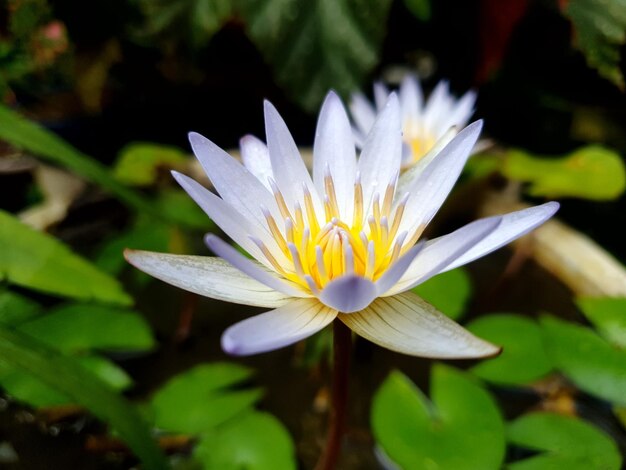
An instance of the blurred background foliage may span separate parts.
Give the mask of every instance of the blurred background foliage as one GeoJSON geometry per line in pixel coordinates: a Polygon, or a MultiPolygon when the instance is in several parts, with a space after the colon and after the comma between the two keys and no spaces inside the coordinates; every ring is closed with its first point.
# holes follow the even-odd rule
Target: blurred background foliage
{"type": "Polygon", "coordinates": [[[296,347],[234,362],[219,350],[219,335],[227,325],[252,313],[252,309],[194,297],[128,268],[121,254],[124,248],[206,254],[201,235],[216,228],[168,176],[172,168],[203,179],[184,139],[189,130],[198,130],[225,148],[234,148],[246,132],[263,137],[262,98],[272,100],[304,150],[312,144],[317,108],[330,87],[347,99],[356,89],[370,94],[373,79],[397,85],[405,73],[418,73],[427,91],[444,78],[458,96],[470,87],[479,91],[475,118],[484,118],[489,146],[471,159],[462,180],[427,236],[432,237],[476,216],[504,212],[528,203],[557,198],[563,204],[558,217],[512,247],[469,266],[440,275],[415,289],[416,293],[479,335],[505,347],[501,356],[482,362],[442,364],[396,355],[360,341],[356,343],[348,436],[341,468],[540,469],[620,469],[626,449],[626,248],[624,243],[626,120],[623,67],[626,36],[625,0],[93,0],[6,0],[0,4],[0,388],[0,466],[8,468],[128,468],[140,460],[145,468],[216,469],[271,469],[312,468],[320,451],[328,407],[328,330],[296,347]]]}

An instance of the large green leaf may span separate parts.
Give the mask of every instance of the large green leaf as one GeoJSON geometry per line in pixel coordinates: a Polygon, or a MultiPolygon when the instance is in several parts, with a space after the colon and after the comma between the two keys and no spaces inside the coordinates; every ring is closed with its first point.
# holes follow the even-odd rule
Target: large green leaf
{"type": "Polygon", "coordinates": [[[79,352],[93,350],[107,350],[140,351],[149,349],[154,346],[154,340],[149,326],[141,316],[135,312],[105,306],[89,304],[71,304],[56,308],[45,315],[40,316],[19,326],[19,330],[40,341],[63,352],[79,352]]]}
{"type": "Polygon", "coordinates": [[[626,351],[615,348],[595,333],[591,329],[549,316],[541,317],[542,331],[547,351],[554,365],[580,388],[585,391],[619,405],[626,405],[626,351]]]}
{"type": "Polygon", "coordinates": [[[249,412],[240,417],[228,421],[214,430],[203,435],[200,441],[194,450],[194,458],[201,462],[203,470],[287,470],[296,469],[295,448],[289,433],[277,419],[268,413],[258,412],[249,412]]]}
{"type": "Polygon", "coordinates": [[[485,470],[498,469],[503,461],[505,450],[504,424],[496,403],[487,391],[466,374],[447,366],[436,364],[433,369],[431,380],[431,393],[432,403],[402,374],[396,371],[391,373],[374,397],[371,417],[373,430],[376,440],[390,459],[404,469],[417,469],[436,468],[440,470],[477,469],[485,470]]]}
{"type": "MultiPolygon", "coordinates": [[[[11,397],[35,407],[47,407],[74,403],[72,398],[56,389],[35,376],[19,368],[0,362],[0,385],[11,397]]],[[[79,357],[68,357],[67,361],[76,361],[76,364],[90,372],[115,390],[124,390],[132,385],[132,380],[125,371],[109,360],[99,356],[81,356],[79,357]]]]}
{"type": "Polygon", "coordinates": [[[594,325],[600,334],[617,346],[626,349],[626,298],[579,298],[576,303],[585,315],[594,325]]]}
{"type": "Polygon", "coordinates": [[[509,178],[530,183],[529,193],[534,196],[543,196],[551,198],[564,197],[577,197],[595,200],[611,200],[617,198],[623,193],[626,186],[626,172],[620,155],[608,149],[595,145],[581,148],[561,158],[535,156],[520,150],[512,150],[507,153],[502,170],[505,175],[509,178]]]}
{"type": "Polygon", "coordinates": [[[366,76],[378,62],[390,4],[390,0],[371,1],[367,0],[313,0],[300,2],[293,0],[242,0],[242,11],[246,21],[248,34],[274,70],[275,79],[295,101],[309,111],[315,110],[330,88],[346,94],[359,88],[366,76]]]}
{"type": "Polygon", "coordinates": [[[253,389],[233,390],[229,388],[240,384],[251,376],[251,370],[235,364],[225,363],[215,363],[197,366],[173,378],[155,393],[150,402],[151,408],[156,426],[168,431],[195,434],[207,431],[249,408],[259,399],[262,393],[260,389],[253,389]]]}
{"type": "Polygon", "coordinates": [[[588,65],[598,70],[601,75],[622,88],[624,87],[624,79],[620,66],[620,49],[626,42],[626,0],[612,0],[608,1],[596,0],[571,0],[561,3],[565,4],[564,12],[572,22],[574,29],[574,43],[585,55],[588,65]]]}
{"type": "Polygon", "coordinates": [[[28,372],[56,390],[70,397],[77,403],[88,409],[95,415],[110,425],[142,461],[146,469],[167,469],[166,461],[150,435],[150,431],[135,407],[128,402],[108,385],[73,361],[40,343],[29,338],[21,333],[0,327],[0,356],[5,363],[28,372]]]}
{"type": "Polygon", "coordinates": [[[468,273],[462,268],[459,268],[440,274],[434,277],[414,288],[413,291],[415,293],[451,318],[457,320],[463,315],[468,300],[471,294],[471,284],[468,273]]]}
{"type": "Polygon", "coordinates": [[[181,165],[188,161],[188,155],[180,149],[176,147],[162,145],[144,142],[134,142],[123,148],[119,154],[113,170],[115,175],[118,180],[130,185],[141,186],[150,185],[156,182],[158,171],[160,167],[173,168],[181,165]]]}
{"type": "Polygon", "coordinates": [[[125,305],[132,303],[132,299],[124,292],[118,281],[99,270],[85,259],[71,252],[69,248],[51,236],[37,231],[23,224],[10,214],[0,210],[0,280],[5,279],[15,284],[57,295],[84,300],[92,300],[125,305]]]}
{"type": "Polygon", "coordinates": [[[14,326],[33,318],[39,314],[42,310],[41,306],[32,300],[28,298],[8,290],[0,290],[0,323],[2,324],[14,326]]]}
{"type": "Polygon", "coordinates": [[[42,127],[28,120],[0,103],[0,139],[4,140],[14,146],[25,150],[69,169],[81,176],[101,186],[117,196],[122,201],[131,207],[141,211],[155,212],[152,205],[140,195],[115,179],[107,167],[101,164],[96,160],[82,153],[54,134],[42,127]]]}
{"type": "Polygon", "coordinates": [[[617,447],[610,437],[595,427],[581,420],[570,417],[547,413],[533,413],[519,418],[508,426],[508,439],[513,445],[540,452],[539,454],[511,464],[506,467],[511,470],[555,470],[559,469],[576,470],[619,470],[621,466],[621,457],[617,447]]]}
{"type": "Polygon", "coordinates": [[[512,314],[495,314],[478,318],[467,325],[468,329],[478,336],[503,347],[503,351],[501,355],[495,358],[482,361],[471,369],[474,374],[481,378],[495,383],[516,385],[527,384],[544,376],[550,372],[552,368],[544,347],[540,327],[532,320],[524,316],[512,314]]]}

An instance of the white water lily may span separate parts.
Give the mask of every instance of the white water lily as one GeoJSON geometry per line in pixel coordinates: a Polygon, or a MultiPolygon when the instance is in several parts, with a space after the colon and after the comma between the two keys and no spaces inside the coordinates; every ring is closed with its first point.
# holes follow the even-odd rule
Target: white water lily
{"type": "Polygon", "coordinates": [[[471,334],[409,290],[437,274],[467,263],[498,248],[541,224],[559,208],[555,202],[504,215],[478,220],[453,232],[425,243],[417,240],[452,189],[480,132],[481,122],[474,123],[459,133],[418,177],[404,183],[405,193],[396,191],[402,152],[400,109],[396,95],[392,93],[372,128],[357,160],[349,119],[339,98],[332,91],[326,98],[319,117],[313,150],[314,158],[311,177],[284,122],[270,102],[265,102],[266,144],[251,136],[241,139],[243,165],[200,134],[190,133],[191,145],[219,196],[183,174],[173,173],[178,182],[221,229],[254,258],[248,258],[213,234],[206,235],[206,243],[219,257],[186,256],[127,250],[127,261],[159,279],[192,292],[220,300],[273,309],[230,326],[221,337],[224,351],[238,355],[254,354],[286,346],[311,335],[338,319],[359,335],[389,349],[410,355],[444,358],[464,358],[494,355],[499,348],[471,334]]]}
{"type": "MultiPolygon", "coordinates": [[[[402,169],[408,169],[429,154],[433,156],[438,152],[430,152],[438,141],[445,145],[457,131],[466,125],[474,111],[476,93],[470,90],[457,100],[450,92],[447,81],[440,81],[425,101],[419,80],[414,74],[407,74],[401,83],[398,93],[400,102],[403,138],[402,169]]],[[[350,104],[350,110],[355,125],[353,130],[357,146],[362,147],[369,132],[375,121],[377,112],[382,110],[390,94],[384,84],[377,81],[374,85],[374,105],[361,93],[353,94],[350,104]]]]}

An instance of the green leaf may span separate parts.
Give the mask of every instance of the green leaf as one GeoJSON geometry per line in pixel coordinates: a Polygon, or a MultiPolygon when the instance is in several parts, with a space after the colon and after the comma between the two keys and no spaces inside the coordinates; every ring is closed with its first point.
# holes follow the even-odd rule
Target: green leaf
{"type": "Polygon", "coordinates": [[[404,0],[404,3],[408,10],[412,12],[414,16],[420,20],[425,22],[430,20],[431,16],[431,5],[430,0],[404,0]]]}
{"type": "Polygon", "coordinates": [[[486,390],[466,374],[447,366],[436,364],[433,369],[431,380],[431,390],[432,404],[401,372],[393,371],[374,396],[371,419],[373,431],[377,442],[384,450],[388,457],[402,468],[419,469],[457,470],[462,468],[488,470],[500,468],[505,452],[504,423],[495,402],[486,390]]]}
{"type": "Polygon", "coordinates": [[[0,290],[0,324],[4,324],[8,326],[15,326],[38,315],[41,311],[41,306],[35,302],[28,298],[8,290],[0,290]]]}
{"type": "Polygon", "coordinates": [[[86,260],[71,252],[69,248],[51,236],[37,231],[23,224],[10,214],[0,210],[0,280],[5,279],[15,284],[52,294],[82,300],[93,300],[124,305],[132,304],[132,299],[124,292],[118,281],[102,272],[86,260]]]}
{"type": "MultiPolygon", "coordinates": [[[[69,404],[73,403],[73,399],[29,373],[8,364],[0,363],[0,385],[11,397],[35,407],[48,407],[69,404]]],[[[82,356],[80,357],[67,357],[67,361],[76,361],[77,365],[89,371],[115,390],[124,390],[132,384],[132,380],[125,371],[109,360],[98,356],[82,356]]]]}
{"type": "Polygon", "coordinates": [[[40,343],[29,338],[21,333],[0,327],[0,356],[3,362],[32,374],[43,382],[69,397],[77,403],[88,409],[95,415],[109,424],[137,455],[146,469],[166,469],[167,464],[160,450],[150,435],[150,431],[135,407],[128,402],[108,385],[73,361],[40,343]]]}
{"type": "Polygon", "coordinates": [[[28,120],[6,107],[0,104],[0,139],[4,140],[13,146],[24,150],[63,166],[92,182],[106,189],[115,195],[123,202],[136,210],[152,212],[153,214],[158,215],[150,202],[131,189],[116,180],[111,174],[108,168],[101,164],[96,160],[80,152],[60,138],[39,125],[28,120]]]}
{"type": "Polygon", "coordinates": [[[156,182],[158,171],[160,167],[171,168],[175,168],[185,163],[189,160],[187,154],[178,148],[159,144],[140,142],[135,142],[128,145],[122,149],[115,164],[113,171],[116,178],[128,185],[143,186],[150,185],[156,182]]]}
{"type": "Polygon", "coordinates": [[[457,320],[463,315],[468,300],[471,294],[471,284],[469,276],[464,268],[459,268],[440,274],[411,290],[451,318],[457,320]]]}
{"type": "Polygon", "coordinates": [[[575,45],[585,56],[589,66],[596,69],[600,75],[609,80],[621,88],[624,89],[624,78],[620,68],[620,48],[626,41],[626,3],[622,0],[603,1],[593,0],[570,0],[565,3],[564,13],[572,22],[575,32],[573,36],[575,45]]]}
{"type": "Polygon", "coordinates": [[[578,306],[602,336],[615,345],[626,350],[626,298],[579,298],[576,302],[578,306]]]}
{"type": "Polygon", "coordinates": [[[155,204],[159,211],[169,219],[178,221],[188,227],[208,231],[212,230],[215,226],[205,213],[199,207],[183,190],[173,189],[167,189],[160,192],[155,204]]]}
{"type": "Polygon", "coordinates": [[[507,153],[502,170],[505,176],[511,179],[530,183],[529,194],[536,196],[544,196],[549,198],[568,197],[577,197],[595,200],[611,200],[617,198],[623,193],[626,186],[626,172],[620,155],[608,149],[595,145],[581,148],[561,158],[544,157],[531,155],[521,150],[512,150],[507,153]]]}
{"type": "Polygon", "coordinates": [[[606,470],[619,470],[621,466],[621,457],[615,442],[603,432],[588,423],[575,418],[549,413],[533,413],[519,418],[508,426],[508,438],[511,443],[517,446],[540,452],[540,454],[508,465],[509,470],[554,470],[558,469],[579,470],[601,469],[606,470]]]}
{"type": "Polygon", "coordinates": [[[600,337],[590,329],[549,316],[541,317],[542,332],[544,336],[544,342],[549,356],[556,367],[582,390],[617,404],[626,405],[626,351],[615,348],[600,337]]]}
{"type": "Polygon", "coordinates": [[[55,309],[47,314],[20,325],[19,330],[42,342],[63,352],[78,352],[98,349],[105,350],[143,351],[154,347],[154,340],[149,326],[143,318],[135,312],[104,306],[89,304],[70,304],[55,309]]]}
{"type": "Polygon", "coordinates": [[[369,1],[365,0],[313,0],[302,2],[290,0],[243,0],[242,11],[247,23],[247,32],[266,60],[273,68],[276,81],[286,90],[293,100],[309,111],[315,110],[329,89],[334,89],[345,95],[359,88],[367,75],[378,62],[390,4],[390,0],[369,1]]]}
{"type": "Polygon", "coordinates": [[[209,430],[251,407],[260,397],[262,393],[260,389],[231,390],[230,387],[239,385],[251,376],[251,370],[235,364],[225,363],[215,363],[197,366],[173,378],[154,394],[150,402],[156,426],[167,431],[194,434],[209,430]]]}
{"type": "Polygon", "coordinates": [[[258,412],[249,412],[236,419],[230,420],[211,432],[205,434],[194,450],[194,458],[201,462],[203,470],[295,470],[297,466],[295,455],[295,448],[290,435],[283,425],[274,417],[268,413],[258,412]]]}
{"type": "Polygon", "coordinates": [[[478,336],[503,347],[503,351],[501,355],[495,358],[482,361],[471,369],[472,373],[485,380],[495,383],[509,385],[518,385],[527,384],[541,378],[550,372],[552,368],[550,360],[547,355],[544,346],[540,327],[532,320],[524,316],[511,314],[495,314],[476,319],[467,325],[467,329],[478,336]]]}

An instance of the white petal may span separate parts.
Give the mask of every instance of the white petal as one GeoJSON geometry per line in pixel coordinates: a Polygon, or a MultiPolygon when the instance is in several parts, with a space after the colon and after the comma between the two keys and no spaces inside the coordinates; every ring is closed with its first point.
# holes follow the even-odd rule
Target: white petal
{"type": "Polygon", "coordinates": [[[128,262],[139,269],[165,282],[188,291],[204,296],[224,301],[253,306],[275,308],[283,305],[291,301],[293,298],[268,287],[251,278],[230,265],[226,261],[216,257],[187,256],[134,250],[125,250],[124,254],[128,262]]]}
{"type": "Polygon", "coordinates": [[[358,165],[362,183],[364,207],[368,209],[374,193],[379,191],[381,198],[389,182],[396,176],[399,170],[402,156],[402,142],[399,103],[396,94],[392,93],[384,109],[380,112],[374,125],[364,145],[359,158],[358,165]]]}
{"type": "Polygon", "coordinates": [[[437,242],[430,242],[418,255],[402,277],[385,295],[391,295],[410,289],[438,274],[457,259],[461,257],[497,229],[501,222],[501,217],[497,216],[476,221],[469,224],[444,237],[440,237],[437,242]]]}
{"type": "Polygon", "coordinates": [[[242,160],[245,167],[271,192],[268,178],[273,177],[269,153],[268,149],[264,142],[252,135],[247,135],[240,139],[240,148],[242,160]]]}
{"type": "Polygon", "coordinates": [[[379,298],[363,311],[346,315],[339,314],[339,318],[357,334],[381,346],[394,351],[415,356],[434,358],[455,359],[476,358],[496,355],[501,349],[475,336],[411,292],[392,297],[379,298]]]}
{"type": "Polygon", "coordinates": [[[277,349],[289,345],[314,334],[322,329],[336,318],[337,312],[323,305],[316,299],[297,299],[277,309],[244,320],[228,328],[222,335],[222,347],[226,353],[237,355],[249,355],[277,349]]]}
{"type": "Polygon", "coordinates": [[[314,145],[313,174],[313,179],[319,194],[325,194],[324,183],[326,168],[330,170],[333,180],[342,220],[352,220],[354,187],[356,172],[356,157],[351,127],[348,117],[341,101],[334,92],[330,92],[325,100],[319,115],[314,145]]]}
{"type": "Polygon", "coordinates": [[[436,86],[430,95],[424,109],[423,118],[427,127],[432,128],[437,128],[437,123],[448,111],[451,98],[449,90],[448,82],[442,79],[436,86]]]}
{"type": "Polygon", "coordinates": [[[263,241],[279,263],[287,263],[288,261],[265,227],[260,225],[256,220],[249,220],[227,203],[191,178],[177,172],[173,171],[172,175],[183,188],[215,223],[232,239],[258,260],[270,268],[270,265],[258,247],[251,241],[250,236],[255,236],[263,241]]]}
{"type": "Polygon", "coordinates": [[[364,141],[375,121],[376,117],[376,112],[374,108],[364,95],[361,93],[355,93],[351,96],[351,100],[349,106],[352,118],[356,126],[359,136],[364,141]]]}
{"type": "Polygon", "coordinates": [[[383,295],[390,289],[400,280],[416,257],[425,246],[425,243],[419,243],[411,248],[411,249],[396,261],[376,282],[376,286],[378,295],[383,295]]]}
{"type": "Polygon", "coordinates": [[[373,86],[374,98],[375,104],[378,111],[382,110],[385,106],[389,98],[390,93],[386,86],[381,82],[375,82],[373,86]]]}
{"type": "MultiPolygon", "coordinates": [[[[421,111],[423,100],[423,94],[417,77],[412,74],[407,74],[400,85],[399,94],[402,116],[403,127],[414,125],[419,125],[421,120],[421,111]]],[[[405,133],[409,130],[405,128],[405,133]]]]}
{"type": "MultiPolygon", "coordinates": [[[[557,202],[549,202],[544,204],[514,212],[501,216],[502,221],[498,228],[466,252],[443,269],[441,272],[445,272],[468,263],[487,254],[524,235],[543,223],[548,219],[553,216],[560,206],[557,202]]],[[[439,240],[454,234],[450,234],[438,239],[434,239],[430,243],[435,243],[439,240]]]]}
{"type": "Polygon", "coordinates": [[[368,306],[377,297],[377,290],[375,284],[369,280],[363,277],[354,275],[347,275],[334,279],[326,285],[319,295],[319,300],[326,305],[343,313],[349,313],[361,310],[368,306]]]}
{"type": "Polygon", "coordinates": [[[265,285],[286,295],[294,297],[311,297],[311,295],[286,280],[277,277],[273,274],[269,272],[256,262],[245,257],[230,245],[223,241],[213,234],[206,234],[205,241],[208,247],[219,256],[229,262],[232,266],[265,285]]]}
{"type": "Polygon", "coordinates": [[[199,134],[193,132],[189,134],[189,139],[194,152],[215,188],[222,198],[246,218],[255,220],[262,225],[266,222],[260,206],[264,206],[272,211],[276,205],[273,195],[264,187],[262,183],[241,164],[212,142],[199,134]]]}
{"type": "Polygon", "coordinates": [[[465,126],[474,112],[474,106],[477,96],[474,91],[468,91],[455,103],[449,113],[441,120],[440,127],[438,130],[438,136],[445,132],[449,127],[456,126],[460,128],[465,126]]]}
{"type": "Polygon", "coordinates": [[[432,161],[420,174],[407,185],[410,193],[405,210],[405,216],[400,224],[399,233],[406,230],[410,234],[420,226],[426,226],[444,202],[459,176],[481,131],[482,120],[471,124],[456,135],[452,140],[432,161]]]}
{"type": "Polygon", "coordinates": [[[312,195],[316,210],[321,210],[321,205],[312,181],[296,145],[285,123],[278,112],[270,102],[265,101],[264,105],[267,145],[269,150],[273,174],[279,189],[291,209],[296,201],[300,201],[304,208],[302,189],[304,183],[312,195]]]}

